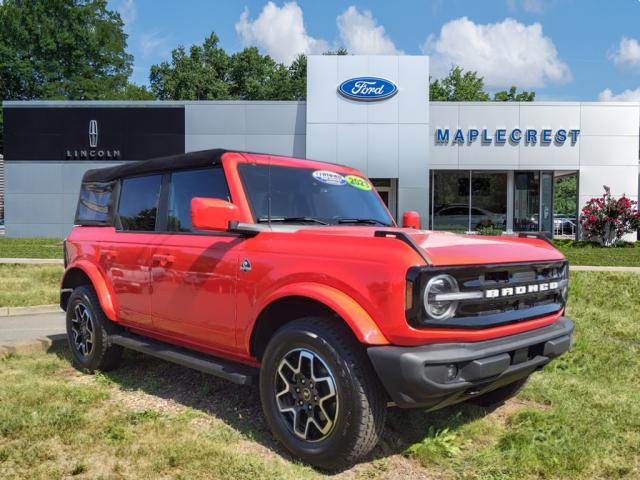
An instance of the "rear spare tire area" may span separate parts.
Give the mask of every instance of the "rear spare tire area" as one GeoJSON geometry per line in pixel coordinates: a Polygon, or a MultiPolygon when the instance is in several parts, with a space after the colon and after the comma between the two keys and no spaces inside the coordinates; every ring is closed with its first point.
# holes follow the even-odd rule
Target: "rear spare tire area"
{"type": "Polygon", "coordinates": [[[270,340],[264,353],[260,375],[260,393],[263,410],[273,434],[292,454],[317,467],[333,470],[348,467],[365,457],[377,443],[384,426],[387,399],[363,347],[356,339],[348,327],[331,317],[308,317],[288,323],[279,329],[270,340]]]}
{"type": "Polygon", "coordinates": [[[68,342],[74,363],[79,369],[91,372],[97,370],[107,371],[116,368],[120,362],[123,349],[119,345],[110,345],[109,336],[117,330],[118,326],[108,319],[101,308],[98,297],[91,286],[81,286],[74,289],[69,298],[66,311],[66,326],[68,342]]]}

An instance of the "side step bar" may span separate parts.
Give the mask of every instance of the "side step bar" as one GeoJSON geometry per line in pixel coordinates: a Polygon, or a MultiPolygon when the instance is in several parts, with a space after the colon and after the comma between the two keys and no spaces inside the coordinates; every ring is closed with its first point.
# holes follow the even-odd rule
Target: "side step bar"
{"type": "Polygon", "coordinates": [[[215,357],[192,351],[176,346],[133,334],[123,333],[109,336],[111,343],[152,356],[209,374],[219,377],[240,385],[252,385],[257,378],[259,370],[255,368],[215,357]]]}

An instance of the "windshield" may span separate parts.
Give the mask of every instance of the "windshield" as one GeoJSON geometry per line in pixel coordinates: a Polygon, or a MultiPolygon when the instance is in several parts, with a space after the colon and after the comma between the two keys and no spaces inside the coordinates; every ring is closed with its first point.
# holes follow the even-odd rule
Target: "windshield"
{"type": "Polygon", "coordinates": [[[344,175],[328,170],[262,165],[243,164],[238,167],[256,222],[268,222],[328,224],[354,224],[391,226],[393,222],[388,212],[369,181],[362,177],[353,175],[344,175]],[[271,200],[271,207],[269,212],[269,196],[271,200]]]}

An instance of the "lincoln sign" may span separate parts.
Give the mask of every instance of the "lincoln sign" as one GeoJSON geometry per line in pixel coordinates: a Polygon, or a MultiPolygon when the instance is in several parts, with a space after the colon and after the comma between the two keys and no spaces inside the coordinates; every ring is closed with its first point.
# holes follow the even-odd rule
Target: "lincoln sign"
{"type": "Polygon", "coordinates": [[[548,129],[529,129],[516,128],[509,130],[502,128],[498,128],[494,130],[471,128],[467,130],[457,129],[441,128],[436,128],[435,143],[438,145],[470,145],[475,142],[478,141],[485,145],[494,144],[503,144],[508,143],[515,145],[522,143],[529,145],[541,144],[546,145],[552,144],[559,145],[563,145],[568,141],[574,146],[578,140],[578,137],[580,133],[580,129],[560,129],[556,130],[548,129]]]}

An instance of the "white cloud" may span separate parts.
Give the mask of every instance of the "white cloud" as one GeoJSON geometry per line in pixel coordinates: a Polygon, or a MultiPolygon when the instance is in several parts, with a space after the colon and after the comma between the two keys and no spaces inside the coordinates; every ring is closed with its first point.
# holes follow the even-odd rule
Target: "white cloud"
{"type": "Polygon", "coordinates": [[[139,45],[142,56],[147,57],[151,56],[157,53],[164,54],[167,50],[164,36],[156,32],[148,32],[141,35],[140,38],[139,45]]]}
{"type": "Polygon", "coordinates": [[[634,90],[628,89],[618,94],[614,94],[611,89],[606,89],[599,93],[599,101],[617,102],[630,101],[640,102],[640,87],[634,90]]]}
{"type": "Polygon", "coordinates": [[[539,14],[543,12],[545,8],[545,4],[540,0],[507,0],[507,7],[512,11],[517,11],[519,6],[526,12],[539,14]]]}
{"type": "Polygon", "coordinates": [[[540,13],[544,10],[544,6],[541,0],[523,0],[522,2],[522,6],[523,10],[524,10],[531,13],[540,13]]]}
{"type": "Polygon", "coordinates": [[[617,66],[626,67],[640,67],[640,44],[637,39],[622,37],[617,50],[616,50],[608,56],[617,66]]]}
{"type": "Polygon", "coordinates": [[[249,18],[249,10],[245,8],[235,26],[236,31],[240,36],[245,46],[256,46],[262,51],[266,53],[279,62],[290,64],[298,54],[303,54],[323,53],[329,49],[327,42],[312,37],[307,34],[303,20],[303,12],[296,2],[285,3],[281,8],[269,1],[264,7],[258,17],[252,22],[249,18]]]}
{"type": "Polygon", "coordinates": [[[476,71],[483,76],[488,87],[505,87],[513,85],[523,88],[542,87],[549,83],[565,83],[571,79],[570,68],[559,58],[555,45],[549,37],[544,36],[541,23],[526,25],[508,17],[501,22],[492,24],[476,24],[465,16],[451,21],[442,26],[439,36],[429,36],[422,46],[423,52],[432,55],[431,69],[435,77],[443,76],[453,66],[460,66],[466,70],[476,71]]]}
{"type": "Polygon", "coordinates": [[[130,26],[137,18],[137,8],[134,0],[122,0],[117,10],[126,26],[130,26]]]}
{"type": "Polygon", "coordinates": [[[361,12],[354,6],[350,6],[341,14],[337,18],[337,22],[340,38],[344,46],[350,54],[362,54],[366,55],[387,54],[391,55],[404,53],[401,50],[397,49],[394,43],[385,32],[385,28],[381,25],[378,25],[376,20],[368,9],[361,12]]]}

